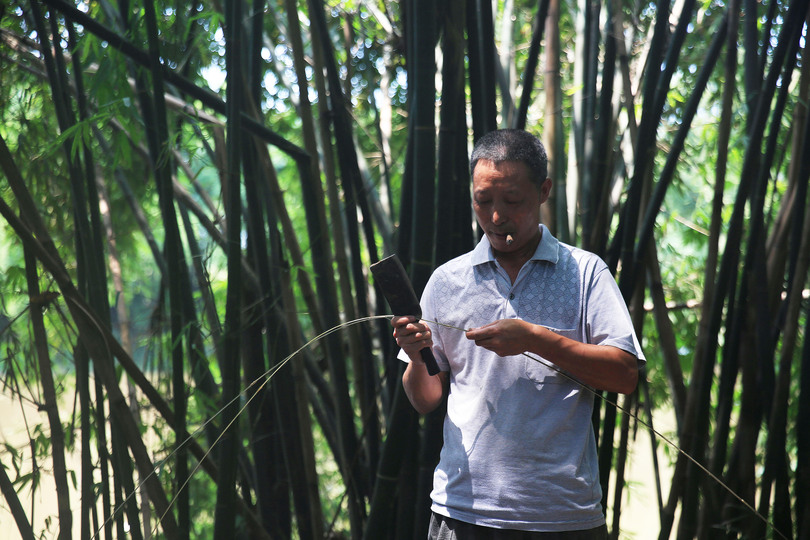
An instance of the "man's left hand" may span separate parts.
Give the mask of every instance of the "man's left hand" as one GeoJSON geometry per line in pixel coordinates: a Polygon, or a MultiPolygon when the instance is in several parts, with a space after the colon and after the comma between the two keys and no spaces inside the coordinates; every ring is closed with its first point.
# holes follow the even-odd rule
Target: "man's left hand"
{"type": "Polygon", "coordinates": [[[467,338],[475,341],[476,345],[483,347],[502,357],[521,354],[530,349],[529,344],[533,334],[533,325],[520,319],[502,319],[474,329],[469,330],[465,333],[467,338]]]}

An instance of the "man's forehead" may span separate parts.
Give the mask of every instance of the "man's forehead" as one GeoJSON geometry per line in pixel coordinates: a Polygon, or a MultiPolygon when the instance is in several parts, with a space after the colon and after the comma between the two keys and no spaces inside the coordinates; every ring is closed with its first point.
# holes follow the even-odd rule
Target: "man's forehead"
{"type": "Polygon", "coordinates": [[[506,193],[515,192],[515,193],[523,191],[526,187],[530,187],[531,183],[522,181],[517,179],[505,179],[498,180],[491,182],[485,181],[473,182],[473,191],[477,193],[481,193],[495,190],[506,193]]]}
{"type": "Polygon", "coordinates": [[[479,162],[476,167],[472,177],[472,182],[474,189],[483,183],[486,185],[496,185],[500,188],[512,188],[519,189],[524,182],[531,183],[530,172],[528,167],[525,163],[518,161],[512,161],[508,162],[479,162]]]}
{"type": "Polygon", "coordinates": [[[528,164],[521,160],[498,160],[496,161],[483,158],[476,162],[475,171],[486,168],[491,169],[503,170],[508,169],[522,169],[529,170],[528,164]]]}

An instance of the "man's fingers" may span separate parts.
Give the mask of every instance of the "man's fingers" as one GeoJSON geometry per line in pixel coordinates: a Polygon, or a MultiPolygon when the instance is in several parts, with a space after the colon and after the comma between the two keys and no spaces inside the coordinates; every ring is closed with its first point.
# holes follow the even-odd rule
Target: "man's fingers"
{"type": "Polygon", "coordinates": [[[491,327],[492,322],[490,324],[477,328],[471,329],[466,332],[466,337],[477,342],[484,340],[489,339],[495,336],[496,334],[491,327]]]}
{"type": "Polygon", "coordinates": [[[416,321],[416,318],[412,316],[393,316],[391,320],[391,325],[395,328],[407,325],[408,323],[416,321]]]}
{"type": "Polygon", "coordinates": [[[412,317],[403,317],[391,322],[394,326],[393,335],[400,347],[417,343],[421,344],[421,346],[430,346],[432,343],[431,336],[431,332],[428,326],[422,322],[417,321],[412,317]],[[421,343],[426,341],[428,343],[421,343]]]}

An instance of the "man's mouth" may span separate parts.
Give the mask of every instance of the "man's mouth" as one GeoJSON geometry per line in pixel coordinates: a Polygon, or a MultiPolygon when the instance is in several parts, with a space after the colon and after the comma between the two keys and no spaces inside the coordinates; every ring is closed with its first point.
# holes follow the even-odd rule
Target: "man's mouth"
{"type": "Polygon", "coordinates": [[[492,235],[501,239],[505,242],[507,246],[512,244],[514,241],[514,233],[506,232],[492,231],[492,235]]]}

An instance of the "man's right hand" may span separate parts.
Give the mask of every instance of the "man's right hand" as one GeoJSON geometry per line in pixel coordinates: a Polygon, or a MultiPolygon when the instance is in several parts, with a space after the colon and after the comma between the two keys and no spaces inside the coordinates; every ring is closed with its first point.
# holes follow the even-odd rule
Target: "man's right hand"
{"type": "Polygon", "coordinates": [[[412,316],[394,316],[391,321],[391,324],[394,329],[393,334],[398,346],[405,351],[411,359],[422,363],[422,361],[419,351],[423,348],[432,346],[432,335],[428,326],[423,322],[418,320],[412,316]]]}
{"type": "Polygon", "coordinates": [[[421,414],[426,414],[434,410],[440,404],[446,393],[448,385],[448,372],[442,371],[436,376],[431,376],[428,371],[419,351],[424,348],[432,346],[432,333],[426,324],[412,316],[394,316],[391,321],[394,331],[393,335],[397,343],[408,355],[411,360],[404,372],[402,380],[404,389],[409,400],[416,410],[421,414]]]}

